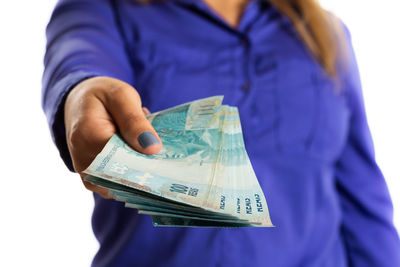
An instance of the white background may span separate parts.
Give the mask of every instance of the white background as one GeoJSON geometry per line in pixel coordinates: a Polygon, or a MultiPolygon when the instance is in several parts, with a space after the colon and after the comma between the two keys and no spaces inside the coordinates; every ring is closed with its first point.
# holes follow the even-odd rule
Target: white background
{"type": "MultiPolygon", "coordinates": [[[[45,0],[33,1],[24,0],[20,1],[0,1],[0,31],[1,35],[0,52],[0,111],[1,117],[0,142],[0,206],[0,266],[88,266],[98,247],[97,242],[91,233],[90,220],[93,203],[92,195],[84,189],[78,176],[68,172],[58,155],[58,151],[52,143],[45,118],[40,106],[40,99],[42,63],[45,42],[44,29],[56,0],[45,0]]],[[[400,229],[400,172],[399,168],[400,138],[399,116],[400,112],[400,79],[399,66],[400,60],[399,17],[400,3],[394,0],[367,1],[343,0],[324,0],[323,4],[342,18],[351,30],[354,44],[360,67],[368,116],[376,147],[377,159],[387,179],[395,209],[395,225],[400,229]]]]}

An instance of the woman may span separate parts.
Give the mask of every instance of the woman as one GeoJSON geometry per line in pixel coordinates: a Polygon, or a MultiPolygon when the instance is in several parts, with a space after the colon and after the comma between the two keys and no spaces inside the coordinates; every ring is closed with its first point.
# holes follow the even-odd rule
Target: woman
{"type": "Polygon", "coordinates": [[[246,147],[260,183],[266,195],[275,228],[213,229],[185,228],[153,228],[150,217],[137,215],[134,210],[124,208],[122,204],[108,198],[106,189],[83,182],[87,189],[96,192],[93,219],[93,229],[101,247],[93,261],[94,266],[384,266],[400,266],[400,248],[399,239],[392,223],[392,207],[384,179],[376,164],[363,104],[357,67],[352,52],[341,60],[346,45],[340,45],[340,32],[333,19],[314,0],[296,0],[292,1],[194,0],[159,1],[145,4],[130,0],[63,0],[58,3],[47,29],[48,42],[45,63],[43,104],[55,141],[66,164],[71,169],[81,174],[117,129],[134,150],[147,154],[157,153],[162,146],[156,132],[145,118],[143,106],[155,111],[193,100],[214,95],[225,95],[225,103],[239,107],[246,147]]]}

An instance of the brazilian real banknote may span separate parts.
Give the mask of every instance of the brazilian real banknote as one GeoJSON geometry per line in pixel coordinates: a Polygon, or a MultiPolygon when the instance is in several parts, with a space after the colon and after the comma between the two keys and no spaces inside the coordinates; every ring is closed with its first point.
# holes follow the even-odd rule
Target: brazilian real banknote
{"type": "Polygon", "coordinates": [[[112,137],[101,152],[84,172],[89,175],[84,179],[94,184],[109,188],[109,194],[116,200],[124,202],[126,207],[138,209],[139,214],[151,215],[154,226],[220,227],[272,227],[266,200],[253,169],[245,149],[237,107],[222,105],[223,96],[216,96],[187,103],[148,115],[149,120],[161,139],[163,146],[161,151],[154,155],[144,155],[133,150],[117,133],[112,137]]]}

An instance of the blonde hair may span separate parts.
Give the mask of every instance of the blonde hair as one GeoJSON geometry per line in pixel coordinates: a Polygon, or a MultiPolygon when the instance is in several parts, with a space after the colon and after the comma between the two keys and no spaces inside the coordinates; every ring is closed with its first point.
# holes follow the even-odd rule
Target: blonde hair
{"type": "Polygon", "coordinates": [[[285,16],[292,22],[299,35],[314,58],[318,60],[320,64],[329,75],[336,76],[337,72],[338,61],[342,59],[346,50],[344,46],[344,35],[343,28],[338,18],[324,10],[318,2],[317,0],[266,0],[273,5],[285,16]]]}
{"type": "MultiPolygon", "coordinates": [[[[343,63],[347,56],[347,50],[345,46],[343,29],[338,18],[323,9],[317,0],[265,0],[274,6],[278,11],[289,19],[294,26],[300,37],[311,54],[320,64],[323,68],[330,76],[335,77],[337,73],[337,63],[343,63]]],[[[162,0],[138,0],[139,2],[146,3],[164,1],[162,0]]]]}

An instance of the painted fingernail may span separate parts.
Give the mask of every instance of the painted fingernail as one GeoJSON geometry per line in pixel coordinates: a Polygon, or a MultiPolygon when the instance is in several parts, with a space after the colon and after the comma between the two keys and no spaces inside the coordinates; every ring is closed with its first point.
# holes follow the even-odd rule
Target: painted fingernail
{"type": "Polygon", "coordinates": [[[148,131],[144,131],[138,136],[138,140],[140,144],[143,148],[146,148],[152,145],[160,144],[160,142],[158,139],[152,132],[148,131]]]}

